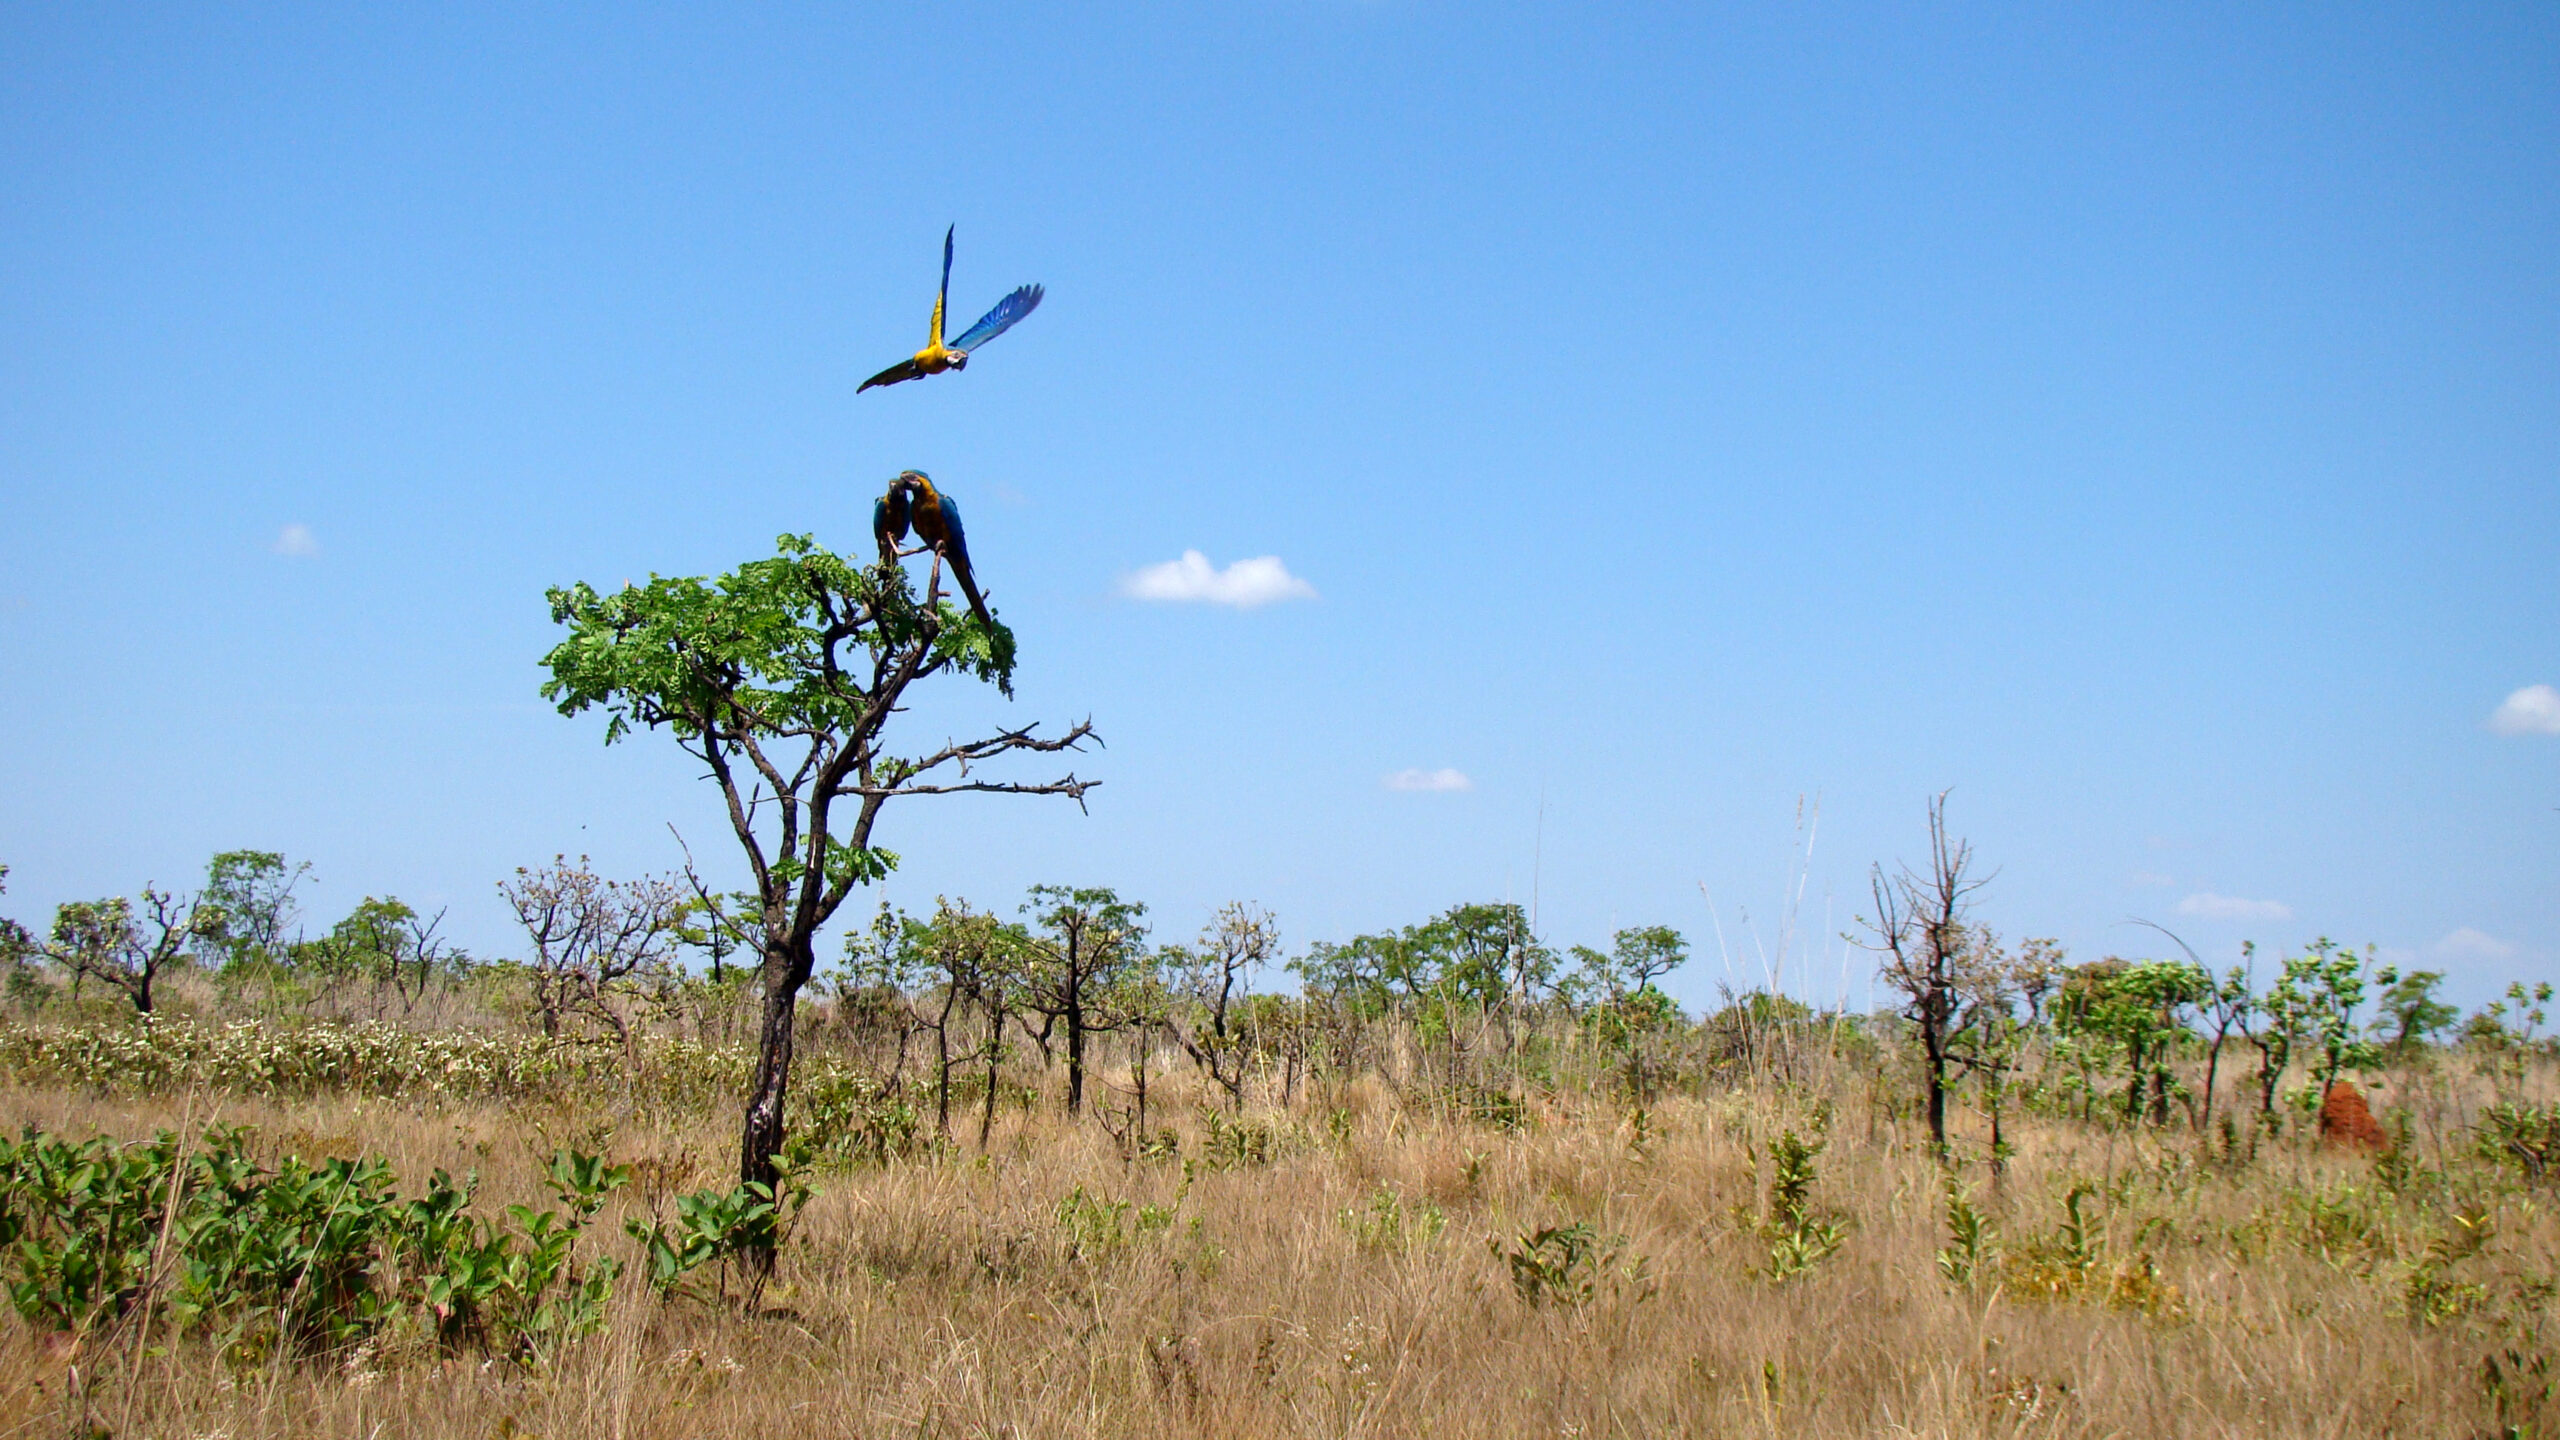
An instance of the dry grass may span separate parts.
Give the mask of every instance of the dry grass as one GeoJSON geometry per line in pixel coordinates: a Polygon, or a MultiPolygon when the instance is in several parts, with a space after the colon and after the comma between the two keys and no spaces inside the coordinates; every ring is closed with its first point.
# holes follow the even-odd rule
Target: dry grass
{"type": "MultiPolygon", "coordinates": [[[[1271,1161],[1232,1169],[1124,1157],[1095,1127],[1010,1113],[989,1148],[825,1177],[759,1314],[656,1299],[626,1283],[612,1325],[545,1373],[477,1359],[276,1368],[236,1377],[193,1341],[138,1358],[109,1339],[75,1352],[12,1319],[0,1331],[0,1434],[266,1437],[1115,1436],[2465,1436],[2497,1433],[2481,1367],[2511,1347],[2531,1361],[2560,1239],[2545,1199],[2460,1156],[2469,1095],[2447,1076],[2376,1097],[2415,1121],[2419,1165],[2450,1172],[2387,1194],[2372,1163],[2270,1137],[2251,1159],[2221,1162],[2198,1137],[2013,1117],[2018,1156],[1998,1188],[1976,1189],[2011,1259],[1969,1290],[1941,1279],[1936,1257],[1947,1236],[1940,1180],[1908,1124],[1879,1111],[1872,1076],[1838,1065],[1795,1085],[1768,1084],[1657,1104],[1640,1126],[1601,1099],[1563,1097],[1526,1128],[1503,1132],[1405,1107],[1376,1079],[1320,1094],[1298,1113],[1257,1116],[1281,1138],[1271,1161]],[[1813,1203],[1847,1226],[1839,1253],[1783,1284],[1765,1278],[1766,1139],[1833,1111],[1813,1203]],[[1586,1305],[1524,1303],[1500,1254],[1523,1231],[1577,1220],[1625,1237],[1646,1275],[1603,1281],[1586,1305]],[[2413,1319],[2411,1276],[2454,1205],[2477,1202],[2495,1215],[2489,1248],[2451,1267],[2439,1324],[2413,1319]],[[2082,1276],[2029,1256],[2076,1181],[2095,1183],[2104,1250],[2082,1276]],[[1113,1227],[1061,1223],[1061,1201],[1077,1192],[1130,1206],[1113,1227]]],[[[135,1136],[188,1117],[252,1124],[279,1150],[386,1154],[410,1184],[438,1165],[486,1176],[483,1204],[540,1197],[539,1162],[556,1142],[601,1139],[663,1189],[720,1180],[734,1143],[725,1123],[642,1130],[604,1104],[524,1110],[347,1101],[121,1100],[60,1090],[0,1090],[0,1123],[135,1136]]],[[[1181,1111],[1185,1155],[1202,1153],[1193,1112],[1181,1111]]]]}

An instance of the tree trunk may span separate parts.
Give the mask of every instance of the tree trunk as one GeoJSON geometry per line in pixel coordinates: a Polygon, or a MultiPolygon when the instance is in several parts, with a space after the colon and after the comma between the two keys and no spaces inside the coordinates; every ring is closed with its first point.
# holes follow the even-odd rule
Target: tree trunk
{"type": "Polygon", "coordinates": [[[2218,1073],[2219,1055],[2226,1042],[2226,1034],[2218,1034],[2208,1051],[2208,1062],[2204,1085],[2201,1113],[2196,1123],[2196,1128],[2200,1134],[2209,1128],[2214,1104],[2214,1094],[2218,1073]]]}
{"type": "Polygon", "coordinates": [[[2003,1140],[2003,1100],[2005,1093],[2005,1079],[1996,1075],[1988,1097],[1990,1132],[1990,1147],[1989,1168],[1993,1183],[1997,1187],[2006,1170],[2006,1156],[2003,1140]]]}
{"type": "Polygon", "coordinates": [[[1086,1050],[1086,1031],[1082,1007],[1071,993],[1065,1016],[1067,1027],[1067,1056],[1068,1074],[1067,1111],[1071,1118],[1080,1113],[1084,1087],[1084,1066],[1086,1050]]]}
{"type": "Polygon", "coordinates": [[[1006,1017],[1002,1006],[990,1006],[988,1018],[987,1065],[985,1087],[978,1134],[978,1143],[983,1153],[989,1141],[996,1104],[1001,1061],[1003,1025],[1006,1017]]]}
{"type": "Polygon", "coordinates": [[[936,1091],[937,1135],[947,1142],[950,1132],[949,1104],[952,1062],[949,1049],[948,1028],[959,988],[955,984],[946,988],[946,998],[935,1026],[937,1072],[936,1091]]]}
{"type": "Polygon", "coordinates": [[[2290,1048],[2289,1043],[2279,1047],[2261,1046],[2260,1088],[2261,1092],[2261,1113],[2272,1115],[2275,1095],[2282,1074],[2289,1064],[2290,1048]]]}
{"type": "Polygon", "coordinates": [[[1146,1144],[1147,1094],[1147,1059],[1144,1030],[1142,1026],[1137,1032],[1134,1041],[1134,1058],[1133,1063],[1136,1105],[1133,1132],[1135,1148],[1142,1152],[1146,1144]]]}
{"type": "MultiPolygon", "coordinates": [[[[759,1056],[742,1129],[740,1182],[774,1186],[779,1178],[778,1160],[786,1137],[784,1106],[794,1049],[797,995],[814,966],[814,955],[804,945],[767,952],[763,968],[765,983],[759,1036],[759,1056]]],[[[771,1266],[772,1252],[769,1245],[750,1256],[759,1269],[771,1266]]]]}

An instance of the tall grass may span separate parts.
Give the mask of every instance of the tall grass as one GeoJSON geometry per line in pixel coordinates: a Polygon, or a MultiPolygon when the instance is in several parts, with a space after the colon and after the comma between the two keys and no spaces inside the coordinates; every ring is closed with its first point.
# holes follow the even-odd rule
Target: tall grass
{"type": "MultiPolygon", "coordinates": [[[[619,1286],[600,1332],[536,1360],[477,1353],[317,1354],[245,1367],[198,1339],[105,1325],[76,1340],[17,1317],[0,1324],[0,1434],[446,1437],[1704,1435],[1829,1436],[2522,1435],[2555,1433],[2549,1304],[2560,1272],[2560,1226],[2540,1163],[2555,1076],[2547,1059],[2492,1076],[2441,1050],[2386,1078],[2374,1102],[2405,1138],[2387,1160],[2324,1149],[2304,1125],[2240,1116],[2208,1133],[2071,1119],[2067,1099],[2010,1113],[2005,1171],[1967,1161],[1949,1183],[1912,1114],[1910,1069],[1890,1035],[1765,1007],[1692,1028],[1649,1069],[1670,1079],[1631,1096],[1616,1056],[1585,1053],[1561,1033],[1506,1058],[1377,1025],[1292,1089],[1258,1088],[1241,1114],[1175,1055],[1157,1056],[1149,1134],[1066,1120],[1037,1070],[1012,1071],[988,1144],[881,1130],[880,1109],[914,1099],[864,1090],[816,1128],[873,1126],[874,1140],[835,1148],[757,1305],[619,1286]]],[[[733,1051],[658,1038],[631,1052],[549,1050],[520,1035],[197,1025],[15,1026],[0,1036],[0,1123],[74,1137],[248,1125],[268,1156],[380,1156],[412,1188],[437,1168],[481,1174],[484,1204],[548,1204],[547,1158],[568,1144],[633,1167],[591,1233],[609,1237],[734,1174],[733,1051]]],[[[889,1041],[814,1021],[812,1083],[886,1075],[889,1041]]],[[[1959,1122],[1957,1154],[1980,1157],[1985,1136],[1959,1122]]]]}

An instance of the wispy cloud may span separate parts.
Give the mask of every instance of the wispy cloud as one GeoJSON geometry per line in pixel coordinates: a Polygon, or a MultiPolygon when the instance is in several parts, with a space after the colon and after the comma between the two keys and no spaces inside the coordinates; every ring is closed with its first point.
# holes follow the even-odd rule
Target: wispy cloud
{"type": "Polygon", "coordinates": [[[2455,962],[2492,963],[2514,959],[2520,952],[2520,947],[2467,926],[2456,929],[2426,948],[2429,958],[2440,961],[2455,962]]]}
{"type": "Polygon", "coordinates": [[[2501,703],[2488,719],[2489,728],[2500,735],[2560,734],[2560,690],[2548,684],[2537,684],[2517,689],[2501,703]]]}
{"type": "Polygon", "coordinates": [[[1187,549],[1179,559],[1144,567],[1123,578],[1122,593],[1131,598],[1152,601],[1208,603],[1250,609],[1280,600],[1317,598],[1313,586],[1288,571],[1279,556],[1267,556],[1238,560],[1221,569],[1214,567],[1201,551],[1187,549]]]}
{"type": "Polygon", "coordinates": [[[305,557],[317,555],[320,547],[310,527],[299,522],[284,525],[269,547],[274,554],[292,557],[305,557]]]}
{"type": "Polygon", "coordinates": [[[2289,906],[2274,900],[2256,900],[2219,895],[2209,892],[2198,892],[2185,897],[2176,908],[2181,915],[2212,920],[2235,921],[2284,921],[2294,918],[2289,906]]]}
{"type": "Polygon", "coordinates": [[[1384,777],[1383,784],[1388,790],[1408,792],[1458,792],[1472,789],[1472,781],[1466,774],[1452,767],[1429,770],[1415,768],[1394,772],[1384,777]]]}
{"type": "Polygon", "coordinates": [[[2149,887],[2170,887],[2176,883],[2174,877],[2163,873],[2145,870],[2135,870],[2130,877],[2133,884],[2149,887]]]}

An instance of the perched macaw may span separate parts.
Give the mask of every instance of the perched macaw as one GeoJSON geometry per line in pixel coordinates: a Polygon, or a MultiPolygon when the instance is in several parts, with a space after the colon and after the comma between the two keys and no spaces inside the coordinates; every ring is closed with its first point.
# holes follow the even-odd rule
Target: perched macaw
{"type": "Polygon", "coordinates": [[[964,369],[972,351],[1005,331],[1033,311],[1044,297],[1044,288],[1037,284],[1024,285],[1011,292],[975,323],[946,346],[943,330],[956,224],[946,234],[941,286],[932,310],[929,344],[910,358],[885,369],[864,382],[856,392],[950,370],[964,369]]]}
{"type": "Polygon", "coordinates": [[[874,530],[883,565],[895,566],[900,558],[900,548],[910,530],[910,504],[908,487],[902,475],[898,480],[893,481],[885,495],[875,503],[873,515],[874,530]]]}
{"type": "Polygon", "coordinates": [[[908,516],[919,539],[941,554],[970,605],[972,612],[983,626],[993,623],[975,582],[967,551],[964,528],[957,507],[948,497],[939,493],[924,472],[909,470],[902,473],[893,487],[906,492],[908,516]]]}

